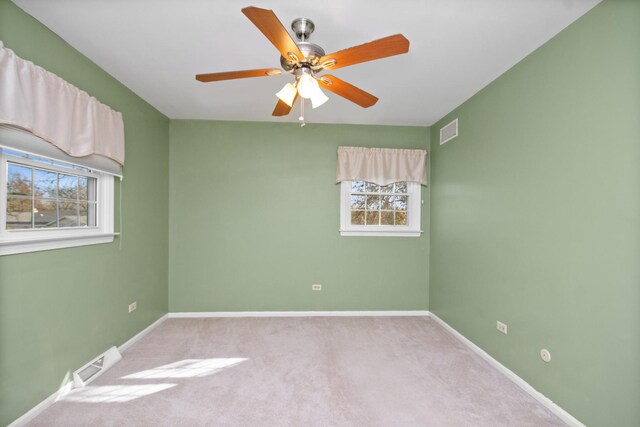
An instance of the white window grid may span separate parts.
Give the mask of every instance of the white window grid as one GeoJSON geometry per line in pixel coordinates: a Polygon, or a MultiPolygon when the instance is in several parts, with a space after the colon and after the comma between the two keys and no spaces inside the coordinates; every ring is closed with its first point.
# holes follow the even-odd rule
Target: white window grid
{"type": "Polygon", "coordinates": [[[115,234],[113,223],[114,216],[113,212],[114,180],[112,175],[94,171],[81,166],[44,158],[15,150],[5,148],[0,146],[0,255],[14,254],[19,253],[112,242],[115,234]],[[9,163],[70,175],[91,177],[96,179],[95,192],[95,226],[78,226],[49,228],[7,229],[7,176],[9,163]]]}
{"type": "Polygon", "coordinates": [[[406,217],[411,196],[407,191],[407,182],[401,182],[390,184],[392,191],[382,191],[382,188],[389,186],[381,186],[374,184],[379,191],[353,191],[354,182],[362,182],[365,189],[369,183],[362,181],[352,181],[350,193],[350,209],[352,214],[355,212],[364,212],[364,220],[365,224],[353,224],[353,215],[351,215],[350,220],[351,225],[364,225],[369,227],[373,227],[385,225],[393,225],[395,226],[406,225],[406,217]],[[360,196],[364,198],[363,204],[361,209],[354,209],[353,204],[353,196],[360,196]],[[370,209],[367,200],[369,196],[379,197],[378,207],[374,209],[370,209]],[[392,213],[393,220],[394,224],[383,224],[383,213],[392,213]],[[394,198],[390,201],[391,205],[391,209],[383,209],[382,197],[394,198]],[[369,212],[377,213],[377,223],[369,223],[369,212]],[[397,198],[405,198],[405,203],[404,209],[398,209],[397,198]],[[397,223],[398,217],[396,213],[405,212],[405,219],[401,223],[397,223]],[[403,187],[404,191],[395,191],[399,187],[403,187]]]}
{"type": "Polygon", "coordinates": [[[65,227],[58,226],[51,228],[56,230],[82,228],[100,228],[97,217],[98,210],[99,190],[97,183],[100,176],[88,169],[80,166],[54,161],[7,150],[2,150],[2,165],[3,171],[0,181],[3,196],[2,215],[2,230],[14,232],[22,232],[43,229],[36,226],[35,214],[31,214],[31,228],[7,229],[7,209],[6,204],[8,198],[31,200],[33,209],[35,206],[35,201],[42,198],[37,198],[34,189],[35,170],[42,170],[79,178],[83,177],[94,180],[95,185],[88,185],[90,194],[86,201],[80,198],[78,193],[75,199],[60,197],[59,188],[54,198],[46,198],[47,200],[56,201],[57,216],[59,221],[60,204],[68,202],[77,204],[76,217],[80,218],[80,203],[87,203],[87,215],[93,217],[95,224],[91,225],[80,225],[65,227]],[[10,164],[21,166],[31,169],[32,173],[31,177],[32,195],[9,195],[7,191],[7,183],[8,169],[10,164]]]}
{"type": "Polygon", "coordinates": [[[407,193],[396,193],[352,192],[352,181],[342,181],[341,186],[340,223],[340,232],[342,236],[389,236],[416,237],[420,236],[422,232],[420,228],[421,220],[421,188],[420,184],[409,182],[406,183],[407,187],[407,193]],[[351,223],[351,195],[358,194],[401,196],[407,196],[407,209],[406,224],[402,225],[355,225],[351,223]]]}

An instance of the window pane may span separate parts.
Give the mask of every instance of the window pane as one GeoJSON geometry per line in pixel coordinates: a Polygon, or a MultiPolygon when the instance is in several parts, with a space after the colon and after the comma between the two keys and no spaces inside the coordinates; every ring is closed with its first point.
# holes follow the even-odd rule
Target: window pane
{"type": "Polygon", "coordinates": [[[351,214],[351,224],[356,225],[365,225],[365,211],[352,211],[351,214]]]}
{"type": "Polygon", "coordinates": [[[34,224],[36,228],[50,228],[58,226],[57,207],[57,201],[53,200],[35,199],[34,220],[34,224]]]}
{"type": "Polygon", "coordinates": [[[373,212],[367,212],[366,215],[366,225],[379,225],[379,214],[378,210],[373,212]]]}
{"type": "Polygon", "coordinates": [[[32,200],[29,198],[7,197],[6,222],[6,229],[19,229],[32,228],[32,217],[33,211],[32,200]]]}
{"type": "Polygon", "coordinates": [[[394,196],[393,199],[393,205],[395,210],[407,211],[407,200],[408,196],[394,196]]]}
{"type": "Polygon", "coordinates": [[[388,184],[390,185],[382,186],[380,188],[380,192],[385,193],[393,193],[394,185],[395,184],[388,184]]]}
{"type": "Polygon", "coordinates": [[[32,170],[31,168],[8,163],[7,190],[9,195],[32,195],[32,170]]]}
{"type": "Polygon", "coordinates": [[[396,211],[395,214],[395,224],[398,225],[407,225],[407,213],[404,211],[396,211]]]}
{"type": "Polygon", "coordinates": [[[371,211],[372,210],[376,210],[376,211],[380,209],[380,196],[366,196],[366,206],[367,210],[371,211]]]}
{"type": "Polygon", "coordinates": [[[381,225],[394,225],[394,212],[392,211],[382,211],[381,214],[381,225]]]}
{"type": "Polygon", "coordinates": [[[88,178],[83,176],[79,176],[78,179],[78,198],[81,200],[87,200],[89,191],[88,190],[88,178]]]}
{"type": "Polygon", "coordinates": [[[97,204],[90,202],[80,202],[80,226],[97,226],[97,204]]]}
{"type": "Polygon", "coordinates": [[[393,210],[393,203],[392,205],[393,197],[391,196],[381,196],[381,209],[386,210],[393,210]]]}
{"type": "Polygon", "coordinates": [[[96,179],[90,177],[78,176],[78,187],[79,185],[78,191],[79,191],[78,195],[80,200],[96,201],[96,179]]]}
{"type": "Polygon", "coordinates": [[[86,227],[88,224],[88,203],[86,202],[80,202],[79,205],[79,226],[86,227]]]}
{"type": "Polygon", "coordinates": [[[351,209],[354,210],[361,210],[365,209],[365,202],[366,196],[356,196],[352,195],[351,198],[351,209]]]}
{"type": "Polygon", "coordinates": [[[35,169],[34,174],[34,191],[36,197],[47,198],[57,198],[57,173],[45,170],[35,169]]]}
{"type": "Polygon", "coordinates": [[[58,184],[59,197],[67,199],[77,199],[78,195],[78,177],[73,175],[68,175],[60,174],[58,184]]]}
{"type": "Polygon", "coordinates": [[[59,227],[73,227],[78,226],[79,222],[78,215],[78,202],[61,202],[59,205],[59,227]]]}
{"type": "Polygon", "coordinates": [[[367,192],[374,193],[379,192],[379,186],[376,184],[368,182],[365,182],[365,192],[367,192]]]}
{"type": "Polygon", "coordinates": [[[365,185],[364,181],[352,181],[351,186],[351,192],[364,192],[365,185]]]}
{"type": "Polygon", "coordinates": [[[405,182],[398,182],[396,183],[395,184],[395,192],[398,193],[407,193],[407,183],[405,182]]]}

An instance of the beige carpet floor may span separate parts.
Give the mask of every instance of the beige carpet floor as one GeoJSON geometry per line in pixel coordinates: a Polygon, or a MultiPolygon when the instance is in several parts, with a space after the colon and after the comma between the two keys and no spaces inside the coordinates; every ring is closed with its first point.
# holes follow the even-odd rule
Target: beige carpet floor
{"type": "Polygon", "coordinates": [[[459,342],[431,319],[420,317],[318,317],[314,318],[245,318],[169,319],[125,352],[121,361],[85,388],[73,391],[32,421],[31,426],[492,426],[556,426],[565,424],[514,384],[459,342]]]}

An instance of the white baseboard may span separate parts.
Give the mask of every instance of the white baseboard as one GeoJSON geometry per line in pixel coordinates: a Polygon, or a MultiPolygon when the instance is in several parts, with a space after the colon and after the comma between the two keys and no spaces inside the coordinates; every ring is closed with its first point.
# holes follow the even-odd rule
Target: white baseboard
{"type": "Polygon", "coordinates": [[[34,419],[50,406],[69,392],[72,388],[72,382],[70,379],[65,385],[61,386],[59,390],[54,393],[41,402],[26,413],[8,425],[8,427],[20,427],[24,426],[34,419]]]}
{"type": "MultiPolygon", "coordinates": [[[[21,427],[26,425],[53,404],[69,392],[72,388],[73,382],[70,380],[58,390],[20,417],[11,423],[10,423],[8,427],[21,427]]],[[[153,329],[162,323],[168,316],[165,314],[153,323],[120,346],[118,349],[121,354],[133,344],[139,340],[153,329]]]]}
{"type": "Polygon", "coordinates": [[[418,310],[406,311],[399,310],[397,311],[251,311],[229,312],[175,312],[167,314],[169,318],[217,318],[240,317],[353,317],[376,316],[428,316],[429,312],[425,310],[423,311],[418,310]]]}
{"type": "Polygon", "coordinates": [[[536,400],[559,418],[570,426],[575,427],[585,427],[585,425],[541,393],[524,380],[502,364],[441,319],[430,311],[430,317],[470,349],[486,361],[493,367],[503,374],[536,400]]]}
{"type": "Polygon", "coordinates": [[[136,342],[146,335],[152,330],[158,326],[167,319],[168,315],[165,314],[143,330],[127,341],[118,347],[118,350],[122,353],[125,351],[136,342]]]}

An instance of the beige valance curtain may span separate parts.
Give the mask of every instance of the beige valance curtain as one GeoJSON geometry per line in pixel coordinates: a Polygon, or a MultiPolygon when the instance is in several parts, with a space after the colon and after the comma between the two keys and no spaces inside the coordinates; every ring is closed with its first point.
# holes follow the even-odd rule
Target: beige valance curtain
{"type": "Polygon", "coordinates": [[[379,185],[386,185],[400,181],[415,182],[423,185],[427,185],[426,161],[427,151],[419,149],[397,149],[353,147],[338,147],[337,154],[337,167],[336,182],[362,180],[375,183],[379,185]]]}
{"type": "Polygon", "coordinates": [[[120,165],[124,165],[124,129],[122,115],[56,75],[17,56],[0,42],[0,123],[19,127],[27,130],[73,157],[80,157],[98,155],[112,159],[120,165]]]}

